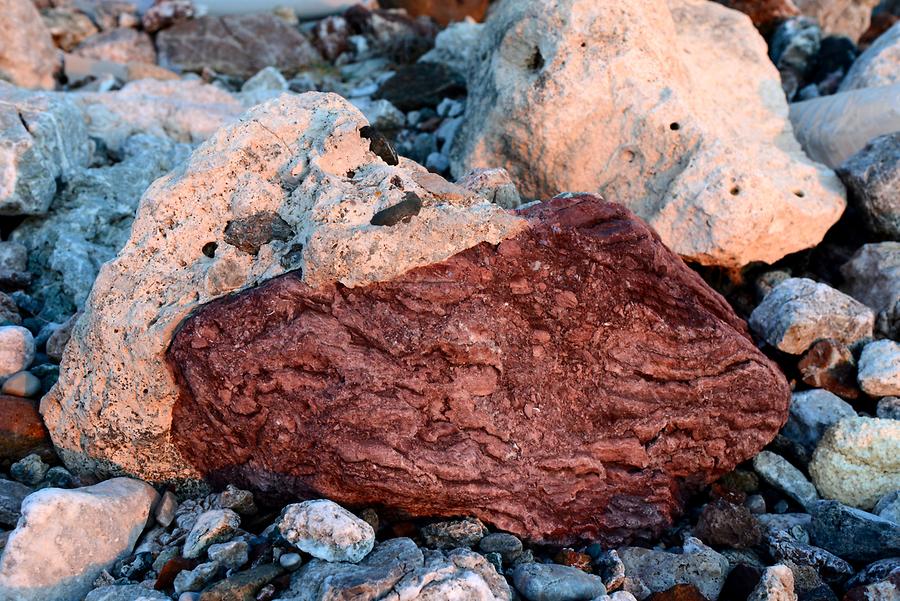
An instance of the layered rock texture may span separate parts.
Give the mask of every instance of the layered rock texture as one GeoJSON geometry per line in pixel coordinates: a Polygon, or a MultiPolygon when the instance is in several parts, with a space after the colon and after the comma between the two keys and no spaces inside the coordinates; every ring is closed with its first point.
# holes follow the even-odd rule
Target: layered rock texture
{"type": "Polygon", "coordinates": [[[567,1],[550,3],[528,0],[500,3],[487,22],[476,62],[470,71],[467,117],[451,152],[453,170],[457,177],[475,167],[505,167],[527,196],[544,198],[563,191],[598,191],[625,204],[652,225],[671,249],[696,262],[736,267],[755,261],[772,261],[818,243],[845,208],[843,188],[832,171],[809,160],[794,139],[778,72],[768,59],[766,45],[746,16],[711,2],[692,0],[655,0],[648,4],[567,1]]]}
{"type": "Polygon", "coordinates": [[[729,470],[767,444],[784,421],[790,393],[778,369],[758,352],[733,311],[626,209],[589,196],[560,197],[513,214],[420,168],[387,152],[356,109],[337,96],[316,93],[277,99],[254,109],[201,146],[183,168],[156,182],[144,197],[128,245],[102,272],[67,348],[60,383],[44,400],[42,410],[59,450],[72,470],[132,471],[150,479],[200,478],[241,483],[258,491],[328,498],[352,506],[377,504],[411,515],[471,514],[531,540],[568,542],[586,538],[617,541],[664,528],[681,506],[682,493],[729,470]],[[240,166],[241,179],[226,176],[240,166]]]}

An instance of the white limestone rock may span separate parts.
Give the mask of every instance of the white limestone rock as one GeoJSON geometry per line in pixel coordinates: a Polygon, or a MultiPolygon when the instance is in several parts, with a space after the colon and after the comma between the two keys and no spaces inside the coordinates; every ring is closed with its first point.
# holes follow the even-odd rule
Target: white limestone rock
{"type": "Polygon", "coordinates": [[[839,91],[843,92],[856,89],[884,86],[900,83],[900,22],[898,22],[876,39],[856,60],[841,83],[839,91]]]}
{"type": "Polygon", "coordinates": [[[873,311],[858,301],[827,285],[804,278],[790,278],[775,287],[751,314],[749,321],[750,328],[771,345],[786,353],[802,355],[817,339],[832,338],[849,345],[872,335],[875,317],[873,311]]]}
{"type": "Polygon", "coordinates": [[[52,37],[37,9],[31,1],[15,0],[0,0],[0,42],[0,80],[5,80],[25,88],[53,89],[55,84],[54,75],[60,64],[59,52],[54,45],[52,37]]]}
{"type": "Polygon", "coordinates": [[[818,243],[845,208],[844,189],[832,171],[807,159],[793,136],[778,72],[768,58],[766,45],[747,16],[712,2],[697,0],[656,0],[634,3],[523,0],[499,4],[488,20],[476,55],[484,59],[470,71],[466,120],[450,153],[453,173],[458,177],[475,167],[506,167],[526,197],[543,198],[567,191],[592,191],[626,205],[651,224],[671,249],[696,262],[738,268],[752,261],[770,262],[818,243]]]}
{"type": "Polygon", "coordinates": [[[89,161],[89,143],[83,118],[76,105],[62,94],[29,92],[0,81],[0,215],[40,215],[47,211],[58,188],[58,180],[64,182],[89,161]]]}
{"type": "Polygon", "coordinates": [[[437,262],[484,241],[496,243],[523,230],[525,221],[408,161],[390,166],[370,150],[370,142],[359,134],[366,121],[345,99],[333,94],[284,95],[256,107],[216,133],[175,170],[154,182],[143,196],[128,241],[115,260],[104,264],[64,353],[59,383],[42,400],[42,414],[59,453],[71,470],[117,474],[126,471],[152,481],[178,478],[188,482],[200,476],[173,446],[169,432],[178,389],[163,359],[174,331],[189,313],[204,303],[300,268],[304,281],[314,287],[338,281],[350,287],[390,279],[412,268],[437,262]],[[259,218],[278,224],[278,236],[253,248],[225,234],[230,223],[259,218]],[[386,228],[369,223],[375,214],[412,194],[421,199],[421,210],[411,221],[386,228]]]}
{"type": "Polygon", "coordinates": [[[371,525],[351,513],[339,505],[326,499],[319,499],[288,505],[283,511],[278,526],[279,531],[285,540],[299,549],[319,559],[331,562],[344,562],[357,563],[372,551],[375,541],[375,533],[371,525]]]}
{"type": "Polygon", "coordinates": [[[883,242],[863,245],[841,269],[845,282],[843,290],[877,312],[876,327],[878,332],[885,336],[894,337],[900,335],[900,242],[883,242]]]}
{"type": "Polygon", "coordinates": [[[6,601],[80,601],[93,588],[92,584],[103,569],[110,569],[117,560],[130,552],[143,529],[158,495],[154,489],[145,483],[127,478],[115,478],[90,487],[69,490],[49,488],[34,493],[25,499],[18,525],[9,538],[0,561],[0,597],[6,601]]]}
{"type": "Polygon", "coordinates": [[[860,358],[857,378],[861,389],[867,394],[874,397],[895,396],[900,395],[900,344],[890,340],[878,340],[868,344],[863,348],[860,358]]]}
{"type": "Polygon", "coordinates": [[[857,417],[842,420],[826,432],[815,452],[809,467],[809,473],[816,487],[824,498],[835,499],[846,505],[870,511],[882,496],[900,488],[900,420],[857,417]]]}

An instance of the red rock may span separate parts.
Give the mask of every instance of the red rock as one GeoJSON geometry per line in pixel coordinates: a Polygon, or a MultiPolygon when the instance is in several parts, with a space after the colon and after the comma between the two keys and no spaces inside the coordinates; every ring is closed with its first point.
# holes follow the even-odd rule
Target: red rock
{"type": "Polygon", "coordinates": [[[463,21],[467,16],[479,21],[483,20],[490,0],[381,0],[380,5],[385,8],[404,8],[411,16],[427,16],[432,18],[440,24],[445,25],[454,21],[463,21]]]}
{"type": "Polygon", "coordinates": [[[847,346],[834,339],[822,339],[813,344],[797,365],[804,383],[817,388],[822,388],[844,398],[855,399],[860,395],[856,376],[857,369],[851,352],[847,346]]]}
{"type": "Polygon", "coordinates": [[[166,356],[183,392],[173,410],[173,441],[213,483],[231,482],[267,494],[327,497],[350,507],[380,506],[413,516],[473,515],[503,530],[533,541],[570,544],[589,539],[611,544],[659,533],[682,508],[683,497],[756,454],[785,422],[790,390],[782,374],[753,344],[744,325],[725,302],[625,208],[587,196],[554,199],[522,211],[533,227],[495,246],[482,243],[440,263],[413,270],[393,280],[353,289],[334,284],[314,290],[291,274],[202,307],[181,325],[166,356]]]}
{"type": "Polygon", "coordinates": [[[564,548],[558,552],[554,558],[555,563],[577,568],[588,573],[592,573],[592,560],[590,556],[585,553],[580,553],[570,548],[564,548]]]}
{"type": "Polygon", "coordinates": [[[156,41],[160,64],[173,70],[199,72],[206,68],[228,75],[249,78],[263,68],[271,65],[289,77],[311,64],[321,60],[319,53],[301,33],[276,16],[266,13],[255,13],[217,17],[204,17],[179,23],[158,33],[156,41]]]}
{"type": "Polygon", "coordinates": [[[52,446],[50,439],[38,410],[36,401],[20,397],[5,395],[0,395],[0,466],[7,465],[18,460],[31,453],[36,453],[45,458],[52,456],[52,446]]]}
{"type": "Polygon", "coordinates": [[[792,0],[715,0],[719,3],[736,10],[743,12],[749,16],[756,27],[765,32],[772,31],[779,22],[792,17],[800,15],[800,11],[792,0]]]}
{"type": "Polygon", "coordinates": [[[693,585],[687,584],[678,584],[667,590],[662,592],[658,592],[651,595],[647,598],[647,601],[708,601],[704,595],[693,585]]]}

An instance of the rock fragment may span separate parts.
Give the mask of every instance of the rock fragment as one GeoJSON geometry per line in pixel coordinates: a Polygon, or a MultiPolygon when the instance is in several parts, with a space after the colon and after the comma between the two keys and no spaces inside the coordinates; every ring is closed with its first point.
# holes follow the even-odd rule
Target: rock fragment
{"type": "Polygon", "coordinates": [[[870,229],[874,232],[895,239],[900,238],[900,200],[895,192],[900,186],[900,132],[875,137],[863,148],[847,159],[837,170],[838,174],[847,187],[850,200],[857,208],[870,229]]]}
{"type": "Polygon", "coordinates": [[[873,397],[895,396],[900,395],[900,344],[890,340],[879,340],[870,343],[865,346],[860,357],[858,377],[860,386],[864,392],[873,397]]]}
{"type": "Polygon", "coordinates": [[[810,390],[792,394],[788,420],[781,432],[791,440],[804,447],[811,456],[827,429],[842,419],[848,417],[856,417],[856,413],[852,406],[835,395],[825,390],[810,390]]]}
{"type": "Polygon", "coordinates": [[[199,557],[213,544],[229,540],[235,533],[240,524],[240,517],[230,509],[218,509],[204,512],[197,519],[187,536],[182,553],[183,557],[190,559],[199,557]]]}
{"type": "Polygon", "coordinates": [[[805,508],[810,507],[818,498],[816,487],[796,468],[781,456],[769,451],[763,451],[753,459],[754,468],[768,483],[781,491],[805,508]]]}
{"type": "Polygon", "coordinates": [[[34,88],[53,89],[55,84],[54,75],[59,66],[58,52],[53,44],[53,40],[38,11],[32,2],[24,2],[20,0],[1,0],[0,5],[0,13],[3,17],[0,21],[0,40],[4,40],[0,52],[0,80],[5,80],[23,88],[34,88]]]}
{"type": "Polygon", "coordinates": [[[852,353],[848,346],[832,339],[823,339],[814,343],[807,351],[797,365],[804,383],[846,398],[854,399],[859,397],[859,391],[856,381],[856,363],[852,353]]]}
{"type": "Polygon", "coordinates": [[[528,601],[570,601],[589,600],[606,595],[606,591],[601,578],[573,567],[555,564],[525,563],[517,566],[512,573],[512,581],[517,591],[528,601]]]}
{"type": "Polygon", "coordinates": [[[634,547],[620,548],[618,552],[625,566],[626,577],[633,580],[645,589],[645,594],[635,594],[640,601],[652,593],[665,591],[678,584],[688,584],[696,586],[702,595],[711,601],[716,601],[723,586],[730,567],[727,559],[696,539],[688,539],[685,544],[684,552],[680,554],[634,547]]]}
{"type": "Polygon", "coordinates": [[[794,577],[792,572],[787,566],[781,565],[776,565],[766,569],[757,587],[748,597],[748,601],[797,601],[797,596],[794,591],[794,577]]]}
{"type": "Polygon", "coordinates": [[[876,326],[878,331],[883,335],[890,337],[900,336],[900,242],[882,242],[863,245],[841,269],[845,282],[845,291],[877,312],[876,326]]]}
{"type": "Polygon", "coordinates": [[[293,504],[286,507],[278,524],[278,529],[284,539],[299,549],[317,558],[332,562],[345,562],[356,563],[363,559],[373,548],[376,534],[370,525],[335,503],[322,499],[293,504]]]}
{"type": "Polygon", "coordinates": [[[820,501],[811,509],[812,519],[810,530],[812,542],[842,558],[851,561],[869,561],[894,556],[900,553],[900,525],[861,510],[843,505],[836,501],[820,501]]]}

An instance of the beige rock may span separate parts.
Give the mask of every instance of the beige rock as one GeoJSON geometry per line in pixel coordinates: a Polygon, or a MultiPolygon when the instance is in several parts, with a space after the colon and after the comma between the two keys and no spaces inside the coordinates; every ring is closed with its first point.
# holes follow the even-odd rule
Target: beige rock
{"type": "Polygon", "coordinates": [[[53,39],[55,45],[64,51],[70,51],[86,38],[98,32],[98,30],[89,17],[80,11],[70,8],[49,8],[41,11],[41,16],[53,39]]]}
{"type": "Polygon", "coordinates": [[[843,187],[831,171],[808,160],[793,137],[779,75],[767,56],[766,46],[747,16],[714,3],[697,0],[678,0],[631,3],[523,0],[499,4],[487,22],[478,55],[485,58],[470,71],[467,118],[451,150],[452,171],[457,177],[476,167],[505,167],[526,197],[547,197],[563,191],[593,191],[628,206],[651,224],[672,249],[699,263],[738,267],[757,260],[770,262],[818,243],[845,208],[843,187]]]}
{"type": "Polygon", "coordinates": [[[790,117],[796,136],[809,156],[831,167],[836,167],[865,146],[873,138],[900,130],[900,83],[895,85],[854,90],[796,103],[790,104],[790,117]]]}
{"type": "Polygon", "coordinates": [[[124,63],[93,59],[71,54],[64,54],[64,72],[68,81],[74,85],[90,79],[101,79],[107,75],[111,75],[121,82],[129,82],[144,79],[174,80],[179,79],[178,75],[167,69],[153,64],[132,62],[124,63]]]}
{"type": "Polygon", "coordinates": [[[792,0],[802,13],[815,18],[826,33],[846,36],[857,42],[862,34],[869,28],[872,10],[881,0],[792,0]]]}
{"type": "Polygon", "coordinates": [[[500,167],[492,169],[475,169],[464,176],[456,183],[460,186],[485,198],[490,201],[508,209],[514,209],[522,205],[522,200],[514,182],[508,172],[500,167]]]}
{"type": "Polygon", "coordinates": [[[111,568],[115,561],[130,552],[147,521],[151,507],[157,498],[157,492],[146,483],[126,478],[115,478],[90,487],[67,490],[51,488],[41,490],[27,497],[22,506],[22,514],[17,527],[10,536],[0,561],[0,597],[6,601],[80,601],[93,588],[92,584],[102,570],[111,568]]]}
{"type": "Polygon", "coordinates": [[[76,48],[71,52],[82,57],[119,63],[130,63],[128,62],[156,64],[156,52],[151,38],[147,33],[129,28],[119,28],[93,35],[86,39],[76,48]]]}
{"type": "Polygon", "coordinates": [[[900,83],[900,21],[876,39],[874,43],[859,56],[850,69],[841,84],[839,91],[843,92],[856,89],[891,85],[900,83]]]}
{"type": "Polygon", "coordinates": [[[339,280],[350,287],[391,278],[416,266],[437,262],[485,240],[495,243],[521,230],[523,220],[406,160],[391,167],[369,150],[370,142],[358,134],[366,123],[360,112],[338,95],[312,93],[284,96],[255,107],[200,146],[183,166],[155,182],[143,196],[129,241],[116,258],[102,268],[84,311],[64,352],[59,384],[42,400],[42,413],[60,454],[71,469],[107,473],[128,471],[153,481],[196,476],[172,444],[168,434],[178,390],[163,360],[173,332],[188,314],[202,304],[300,267],[303,279],[312,285],[339,280]],[[250,246],[224,232],[230,223],[250,224],[253,218],[266,218],[269,224],[280,222],[278,239],[250,246]],[[412,195],[421,198],[421,210],[413,220],[388,227],[370,225],[374,214],[412,195]]]}
{"type": "Polygon", "coordinates": [[[59,68],[59,54],[53,43],[51,35],[32,2],[20,0],[0,0],[0,58],[0,80],[7,80],[20,87],[51,89],[55,86],[54,74],[59,68]]]}
{"type": "Polygon", "coordinates": [[[797,601],[797,596],[794,590],[794,576],[790,568],[781,564],[766,568],[759,583],[749,596],[748,601],[797,601]]]}
{"type": "Polygon", "coordinates": [[[871,510],[882,496],[889,492],[900,489],[900,420],[855,417],[842,420],[828,430],[816,450],[809,467],[810,476],[823,497],[837,500],[844,504],[866,510],[871,510]]]}
{"type": "Polygon", "coordinates": [[[130,83],[117,92],[80,93],[72,95],[83,109],[90,135],[102,139],[110,149],[119,151],[127,138],[137,133],[147,133],[161,137],[167,137],[182,142],[200,143],[224,124],[236,118],[243,110],[242,105],[228,93],[214,86],[198,81],[175,80],[165,81],[147,79],[130,83]]]}

